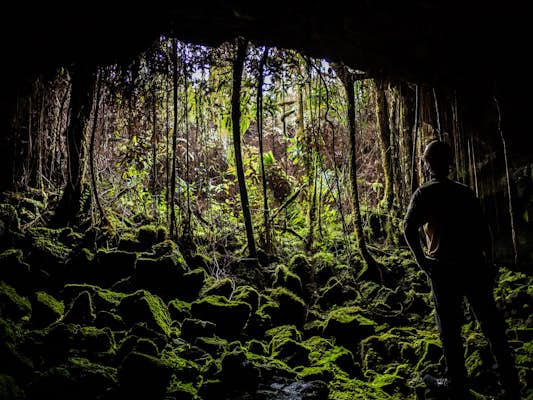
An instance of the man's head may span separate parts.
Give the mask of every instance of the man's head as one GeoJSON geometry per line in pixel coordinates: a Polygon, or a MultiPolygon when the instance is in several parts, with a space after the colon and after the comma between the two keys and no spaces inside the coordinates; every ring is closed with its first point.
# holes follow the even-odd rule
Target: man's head
{"type": "Polygon", "coordinates": [[[449,172],[449,169],[453,161],[453,152],[449,144],[443,141],[438,140],[434,140],[427,145],[424,151],[423,158],[426,164],[429,168],[432,174],[438,176],[447,176],[449,172]]]}

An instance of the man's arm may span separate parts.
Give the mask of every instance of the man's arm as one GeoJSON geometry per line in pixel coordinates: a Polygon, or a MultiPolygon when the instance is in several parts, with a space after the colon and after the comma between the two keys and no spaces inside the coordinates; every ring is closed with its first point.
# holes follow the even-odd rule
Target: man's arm
{"type": "Polygon", "coordinates": [[[409,247],[414,256],[416,261],[418,265],[422,267],[425,265],[426,257],[420,242],[419,233],[419,227],[415,225],[406,218],[403,223],[404,232],[404,236],[409,247]]]}

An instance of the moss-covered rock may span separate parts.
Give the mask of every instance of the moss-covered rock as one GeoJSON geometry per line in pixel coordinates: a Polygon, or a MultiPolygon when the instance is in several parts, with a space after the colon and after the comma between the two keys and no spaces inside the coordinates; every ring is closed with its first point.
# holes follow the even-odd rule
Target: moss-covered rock
{"type": "Polygon", "coordinates": [[[96,280],[95,275],[94,265],[93,265],[95,257],[94,253],[86,247],[73,249],[69,258],[65,261],[66,277],[66,282],[71,283],[82,283],[96,280]]]}
{"type": "Polygon", "coordinates": [[[269,314],[273,321],[274,325],[295,324],[300,327],[303,327],[307,314],[307,307],[303,300],[294,293],[282,287],[279,287],[272,290],[270,294],[273,302],[277,304],[277,307],[272,307],[269,311],[262,307],[263,311],[269,314]]]}
{"type": "Polygon", "coordinates": [[[17,384],[14,378],[11,376],[0,373],[0,400],[25,400],[25,395],[23,391],[17,384]]]}
{"type": "Polygon", "coordinates": [[[315,275],[315,271],[313,265],[309,261],[307,257],[303,254],[295,254],[290,260],[288,265],[290,270],[296,274],[300,279],[302,283],[303,293],[302,297],[306,302],[311,303],[316,298],[317,292],[317,288],[315,275]]]}
{"type": "Polygon", "coordinates": [[[334,337],[337,344],[343,345],[349,349],[357,349],[360,341],[365,338],[374,334],[376,329],[377,324],[373,321],[363,316],[363,310],[357,307],[341,307],[330,312],[325,322],[323,333],[325,337],[334,337]]]}
{"type": "Polygon", "coordinates": [[[37,328],[43,328],[58,320],[63,316],[65,309],[63,302],[42,291],[38,291],[32,299],[32,310],[30,322],[31,326],[37,328]]]}
{"type": "Polygon", "coordinates": [[[145,322],[151,328],[169,337],[171,331],[170,327],[171,323],[171,319],[167,307],[161,298],[144,290],[140,290],[132,294],[124,297],[121,301],[118,307],[119,313],[127,324],[132,324],[136,322],[145,322]]]}
{"type": "Polygon", "coordinates": [[[27,335],[23,335],[20,326],[16,324],[12,321],[7,319],[0,319],[0,361],[0,372],[14,377],[17,381],[24,382],[28,380],[33,376],[35,368],[31,360],[22,353],[20,349],[19,342],[23,340],[27,335]]]}
{"type": "Polygon", "coordinates": [[[215,282],[208,286],[204,288],[201,292],[201,296],[208,296],[212,295],[223,296],[229,299],[232,295],[235,289],[235,281],[228,277],[223,278],[215,280],[215,282]]]}
{"type": "Polygon", "coordinates": [[[104,310],[96,311],[96,314],[94,322],[94,326],[98,328],[103,328],[107,327],[113,331],[122,331],[126,329],[126,326],[121,316],[115,313],[104,310]]]}
{"type": "Polygon", "coordinates": [[[92,301],[96,310],[103,310],[110,311],[114,309],[119,305],[121,301],[126,295],[126,294],[103,288],[96,285],[82,283],[82,284],[66,284],[61,292],[61,294],[65,303],[69,303],[83,291],[87,291],[91,296],[92,301]]]}
{"type": "Polygon", "coordinates": [[[62,319],[64,323],[73,323],[83,325],[92,325],[95,319],[96,315],[91,295],[90,295],[89,291],[83,290],[85,291],[80,292],[76,298],[72,302],[65,313],[62,319]]]}
{"type": "Polygon", "coordinates": [[[290,270],[287,266],[283,264],[278,264],[275,268],[273,276],[273,288],[282,287],[296,294],[297,296],[302,297],[303,295],[303,287],[302,282],[299,276],[295,273],[290,270]]]}
{"type": "Polygon", "coordinates": [[[0,315],[4,318],[9,318],[17,321],[23,318],[28,319],[31,313],[31,302],[25,297],[20,295],[15,288],[0,280],[0,315]]]}
{"type": "Polygon", "coordinates": [[[94,399],[102,397],[116,387],[116,372],[115,368],[109,367],[94,363],[84,358],[77,358],[69,358],[67,362],[59,366],[53,367],[47,370],[35,380],[31,382],[26,391],[28,399],[33,400],[46,398],[51,399],[65,400],[74,398],[84,400],[94,399]]]}
{"type": "Polygon", "coordinates": [[[287,338],[288,339],[276,341],[275,344],[272,344],[272,355],[273,357],[281,360],[291,367],[293,368],[299,366],[309,366],[309,356],[310,350],[303,344],[293,339],[287,338]]]}
{"type": "Polygon", "coordinates": [[[143,248],[149,248],[160,241],[158,233],[158,226],[154,225],[145,225],[138,228],[137,233],[137,239],[140,244],[143,248]]]}
{"type": "Polygon", "coordinates": [[[200,268],[196,268],[184,274],[182,279],[177,283],[179,293],[178,298],[187,301],[193,301],[198,297],[201,290],[207,278],[207,275],[204,269],[200,268]]]}
{"type": "Polygon", "coordinates": [[[335,275],[335,266],[338,262],[333,254],[328,252],[319,252],[314,254],[311,258],[310,262],[313,266],[315,271],[315,277],[317,282],[317,286],[320,287],[326,284],[327,281],[335,275]]]}
{"type": "Polygon", "coordinates": [[[161,297],[167,301],[180,297],[180,283],[183,279],[183,275],[188,271],[186,264],[178,262],[177,257],[170,255],[165,255],[157,259],[149,258],[140,258],[137,262],[135,273],[135,283],[136,287],[147,290],[161,297]]]}
{"type": "Polygon", "coordinates": [[[235,290],[233,294],[233,299],[236,300],[243,301],[250,305],[253,312],[257,311],[260,301],[260,295],[257,289],[251,286],[247,285],[241,285],[243,286],[238,286],[235,290]]]}
{"type": "Polygon", "coordinates": [[[181,337],[189,342],[194,343],[195,339],[199,337],[210,337],[214,335],[216,331],[216,324],[212,322],[193,318],[185,318],[181,326],[181,337]]]}
{"type": "Polygon", "coordinates": [[[311,349],[309,356],[312,365],[317,367],[326,368],[332,370],[338,370],[338,367],[352,377],[362,377],[362,373],[360,364],[356,359],[353,352],[342,346],[335,345],[332,340],[325,339],[319,336],[313,336],[305,341],[305,345],[311,349]]]}
{"type": "Polygon", "coordinates": [[[220,381],[223,383],[222,392],[227,396],[231,394],[246,393],[251,394],[255,392],[259,383],[259,377],[260,373],[253,363],[247,359],[246,355],[247,354],[240,350],[224,353],[221,362],[221,370],[219,376],[220,381]]]}
{"type": "Polygon", "coordinates": [[[99,249],[95,256],[95,260],[92,277],[88,283],[94,283],[101,287],[108,288],[118,281],[131,276],[135,273],[135,267],[137,259],[136,253],[119,250],[111,250],[99,249]]]}
{"type": "Polygon", "coordinates": [[[23,252],[19,249],[8,249],[1,253],[0,254],[0,279],[18,288],[22,289],[29,286],[31,291],[32,285],[30,271],[30,265],[23,260],[23,252]]]}
{"type": "Polygon", "coordinates": [[[332,277],[325,286],[320,289],[319,293],[318,304],[324,309],[328,309],[335,305],[341,306],[348,302],[358,298],[357,290],[351,286],[341,282],[338,278],[332,277]]]}
{"type": "Polygon", "coordinates": [[[251,306],[243,301],[233,300],[229,300],[222,296],[210,296],[194,301],[191,305],[191,315],[195,318],[214,322],[216,325],[216,333],[224,337],[233,337],[237,336],[241,333],[249,318],[251,313],[251,306]]]}
{"type": "Polygon", "coordinates": [[[173,372],[171,366],[157,358],[149,355],[136,352],[130,352],[124,359],[118,369],[118,378],[120,386],[120,392],[122,396],[139,399],[162,399],[166,393],[167,388],[170,384],[173,372]]]}
{"type": "Polygon", "coordinates": [[[191,304],[187,302],[178,299],[174,299],[169,302],[167,306],[169,311],[170,316],[173,321],[178,321],[180,322],[187,318],[191,316],[191,304]]]}

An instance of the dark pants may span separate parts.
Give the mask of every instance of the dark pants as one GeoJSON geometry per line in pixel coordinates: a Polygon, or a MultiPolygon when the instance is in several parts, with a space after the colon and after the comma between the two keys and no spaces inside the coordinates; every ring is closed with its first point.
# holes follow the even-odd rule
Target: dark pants
{"type": "Polygon", "coordinates": [[[467,299],[469,305],[485,336],[488,341],[503,388],[507,393],[509,398],[519,398],[519,381],[513,358],[506,335],[506,325],[503,317],[496,305],[493,293],[494,286],[491,272],[481,263],[449,264],[443,263],[430,273],[436,312],[437,325],[440,333],[447,370],[447,376],[454,387],[460,390],[466,390],[467,384],[467,374],[465,366],[463,342],[461,335],[461,328],[464,320],[463,309],[463,299],[467,299]]]}

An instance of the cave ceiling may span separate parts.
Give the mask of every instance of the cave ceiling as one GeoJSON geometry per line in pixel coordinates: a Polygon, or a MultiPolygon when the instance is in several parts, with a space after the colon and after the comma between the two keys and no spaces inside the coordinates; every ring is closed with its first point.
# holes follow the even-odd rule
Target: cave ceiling
{"type": "Polygon", "coordinates": [[[77,62],[103,64],[127,61],[147,48],[161,35],[171,36],[183,41],[210,46],[215,46],[242,35],[255,44],[295,49],[313,57],[342,62],[370,77],[382,77],[424,84],[453,90],[457,89],[475,92],[499,93],[504,101],[513,100],[512,110],[527,111],[529,99],[528,83],[530,42],[528,14],[513,2],[499,2],[428,0],[399,1],[395,0],[309,1],[294,0],[257,2],[258,1],[206,1],[131,3],[103,2],[56,4],[16,2],[4,15],[5,23],[2,27],[4,67],[8,72],[5,83],[13,85],[36,74],[54,70],[58,66],[77,62]]]}

